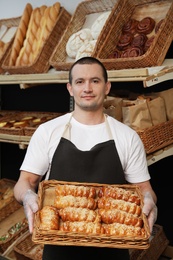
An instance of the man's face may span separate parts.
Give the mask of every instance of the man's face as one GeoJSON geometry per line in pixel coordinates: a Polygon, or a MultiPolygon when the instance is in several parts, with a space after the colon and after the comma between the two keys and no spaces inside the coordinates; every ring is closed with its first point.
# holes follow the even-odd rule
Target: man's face
{"type": "Polygon", "coordinates": [[[110,82],[105,82],[103,75],[102,68],[97,64],[76,64],[72,71],[72,84],[71,86],[68,82],[67,87],[69,92],[72,97],[73,95],[75,102],[75,106],[83,110],[91,111],[95,111],[101,107],[103,107],[103,103],[106,95],[109,93],[111,85],[110,82]]]}

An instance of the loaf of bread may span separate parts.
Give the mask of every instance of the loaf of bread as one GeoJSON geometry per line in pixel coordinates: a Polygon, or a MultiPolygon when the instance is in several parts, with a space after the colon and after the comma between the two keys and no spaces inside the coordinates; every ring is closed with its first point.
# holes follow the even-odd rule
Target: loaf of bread
{"type": "Polygon", "coordinates": [[[55,207],[51,206],[45,206],[40,210],[39,215],[40,213],[40,228],[44,230],[55,230],[59,229],[59,218],[58,211],[55,207]]]}
{"type": "Polygon", "coordinates": [[[32,53],[34,52],[33,48],[33,44],[37,36],[37,32],[40,25],[41,18],[43,17],[46,6],[44,5],[39,8],[35,8],[32,12],[28,27],[25,40],[24,41],[23,46],[20,51],[19,55],[16,60],[16,66],[27,65],[33,62],[32,57],[33,57],[32,53]]]}
{"type": "Polygon", "coordinates": [[[75,61],[76,60],[77,60],[83,57],[85,57],[92,56],[97,40],[92,40],[88,42],[83,44],[79,49],[77,52],[76,57],[75,61]]]}
{"type": "Polygon", "coordinates": [[[28,3],[25,8],[21,18],[19,24],[14,40],[12,47],[12,48],[9,60],[9,66],[14,66],[16,62],[16,60],[18,56],[23,45],[24,40],[26,36],[26,34],[28,27],[29,22],[31,15],[33,9],[31,4],[28,3]]]}
{"type": "Polygon", "coordinates": [[[69,184],[64,185],[58,184],[55,189],[55,194],[58,196],[62,196],[71,195],[77,197],[85,197],[89,198],[87,197],[95,198],[96,196],[96,189],[93,187],[89,187],[81,185],[82,186],[71,185],[67,185],[69,184]]]}

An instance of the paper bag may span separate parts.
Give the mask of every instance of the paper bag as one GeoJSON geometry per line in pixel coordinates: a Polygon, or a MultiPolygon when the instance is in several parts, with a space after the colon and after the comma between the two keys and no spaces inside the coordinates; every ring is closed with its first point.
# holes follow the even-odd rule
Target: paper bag
{"type": "Polygon", "coordinates": [[[121,122],[122,122],[122,105],[123,101],[122,98],[110,97],[108,97],[104,102],[104,113],[105,113],[110,116],[111,116],[121,122]]]}
{"type": "Polygon", "coordinates": [[[173,119],[173,88],[163,91],[159,92],[158,95],[163,98],[165,105],[166,112],[167,118],[167,120],[169,120],[173,119]]]}
{"type": "Polygon", "coordinates": [[[150,113],[151,118],[152,122],[152,125],[157,125],[159,124],[167,121],[166,111],[165,104],[163,98],[159,97],[155,97],[157,98],[154,98],[147,102],[150,113]]]}

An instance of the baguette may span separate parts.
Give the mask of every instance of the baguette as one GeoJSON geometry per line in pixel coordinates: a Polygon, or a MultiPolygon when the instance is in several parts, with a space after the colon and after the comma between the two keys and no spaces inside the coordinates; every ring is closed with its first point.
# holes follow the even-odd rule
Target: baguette
{"type": "Polygon", "coordinates": [[[32,5],[28,3],[25,8],[23,13],[17,30],[12,47],[12,48],[9,60],[9,66],[15,66],[16,60],[19,54],[21,48],[23,44],[24,40],[25,39],[28,26],[32,11],[33,11],[32,5]]]}
{"type": "Polygon", "coordinates": [[[28,27],[25,40],[24,41],[23,47],[21,48],[19,56],[17,58],[15,66],[21,66],[30,64],[34,61],[32,59],[33,55],[29,55],[33,53],[33,42],[35,41],[37,34],[38,29],[40,25],[40,21],[44,14],[46,7],[45,5],[44,5],[39,8],[35,8],[32,12],[28,27]]]}

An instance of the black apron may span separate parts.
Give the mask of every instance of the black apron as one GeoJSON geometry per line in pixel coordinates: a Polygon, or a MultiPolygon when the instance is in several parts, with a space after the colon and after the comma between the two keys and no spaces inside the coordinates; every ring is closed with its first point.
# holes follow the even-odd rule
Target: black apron
{"type": "MultiPolygon", "coordinates": [[[[82,151],[77,148],[70,140],[70,126],[71,117],[66,127],[66,128],[57,147],[53,156],[49,179],[55,179],[59,181],[67,181],[80,182],[114,184],[124,184],[126,183],[123,170],[115,144],[114,140],[112,140],[112,136],[110,128],[107,120],[105,115],[105,120],[109,134],[111,140],[95,145],[91,150],[87,151],[82,151]]],[[[111,248],[95,247],[69,246],[45,245],[43,253],[43,260],[50,260],[57,259],[64,260],[73,259],[77,260],[89,257],[93,259],[101,257],[103,258],[106,257],[110,260],[114,260],[118,259],[123,260],[130,259],[129,254],[127,249],[119,249],[111,248]]]]}

